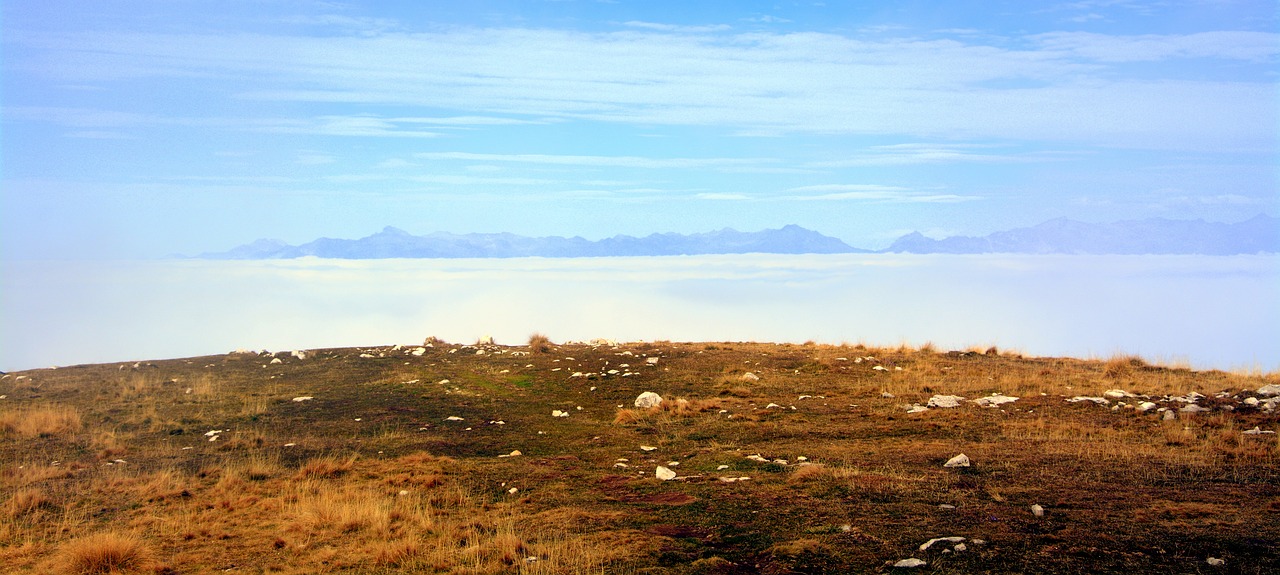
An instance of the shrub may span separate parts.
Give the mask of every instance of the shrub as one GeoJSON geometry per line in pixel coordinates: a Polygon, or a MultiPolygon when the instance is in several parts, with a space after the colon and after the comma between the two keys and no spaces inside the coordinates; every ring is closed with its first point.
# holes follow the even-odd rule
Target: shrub
{"type": "Polygon", "coordinates": [[[541,333],[534,333],[529,337],[528,344],[531,352],[536,353],[545,353],[551,350],[552,343],[548,337],[541,333]]]}

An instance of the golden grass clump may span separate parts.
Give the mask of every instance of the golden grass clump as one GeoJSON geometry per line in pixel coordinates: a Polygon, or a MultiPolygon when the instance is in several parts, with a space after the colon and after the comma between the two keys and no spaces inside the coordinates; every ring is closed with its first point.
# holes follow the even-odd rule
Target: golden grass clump
{"type": "Polygon", "coordinates": [[[531,352],[536,353],[546,353],[550,351],[553,344],[547,336],[541,333],[534,333],[529,337],[528,344],[531,352]]]}
{"type": "Polygon", "coordinates": [[[53,436],[77,431],[82,427],[81,416],[78,411],[71,407],[52,405],[22,408],[0,412],[0,430],[17,434],[25,438],[53,436]]]}
{"type": "Polygon", "coordinates": [[[822,463],[816,463],[797,467],[788,477],[788,483],[801,483],[826,478],[831,476],[831,472],[822,463]]]}
{"type": "Polygon", "coordinates": [[[62,572],[71,575],[82,575],[120,573],[139,573],[154,569],[155,562],[150,548],[136,535],[116,532],[102,532],[73,540],[64,545],[60,555],[62,572]]]}
{"type": "Polygon", "coordinates": [[[1107,360],[1104,365],[1104,374],[1106,377],[1113,378],[1125,377],[1131,375],[1135,368],[1147,367],[1147,363],[1142,358],[1135,355],[1117,355],[1107,360]]]}
{"type": "Polygon", "coordinates": [[[295,480],[314,478],[338,477],[350,471],[357,457],[353,456],[346,459],[340,459],[330,456],[311,459],[300,468],[292,478],[295,480]]]}
{"type": "Polygon", "coordinates": [[[8,501],[5,508],[6,514],[12,518],[32,514],[42,509],[56,509],[56,505],[40,490],[31,488],[25,488],[15,491],[8,501]]]}

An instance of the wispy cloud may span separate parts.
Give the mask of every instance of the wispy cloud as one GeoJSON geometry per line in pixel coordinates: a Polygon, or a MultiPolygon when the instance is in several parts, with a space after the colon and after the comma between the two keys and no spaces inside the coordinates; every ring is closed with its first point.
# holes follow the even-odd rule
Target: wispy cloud
{"type": "Polygon", "coordinates": [[[806,201],[856,201],[882,203],[957,203],[981,200],[981,197],[922,192],[904,187],[868,184],[827,184],[797,187],[788,189],[786,199],[806,201]]]}
{"type": "Polygon", "coordinates": [[[704,25],[698,26],[678,25],[640,21],[627,21],[622,24],[626,27],[667,32],[692,33],[697,33],[716,32],[730,30],[730,26],[723,24],[704,25]]]}
{"type": "Polygon", "coordinates": [[[507,162],[552,165],[631,168],[649,169],[694,168],[743,168],[765,163],[773,163],[777,160],[754,158],[655,158],[631,156],[595,156],[573,155],[519,154],[497,154],[458,152],[430,152],[415,154],[415,157],[426,160],[443,161],[507,162]]]}
{"type": "Polygon", "coordinates": [[[924,143],[906,143],[892,145],[870,146],[860,153],[841,159],[807,162],[807,166],[819,168],[843,168],[867,166],[890,166],[947,163],[1020,163],[1057,161],[1080,156],[1079,152],[1051,151],[1015,152],[997,145],[986,144],[924,143]]]}
{"type": "MultiPolygon", "coordinates": [[[[1160,148],[1270,145],[1274,140],[1274,83],[1207,79],[1172,68],[1148,69],[1135,76],[1109,68],[1117,64],[1187,58],[1222,58],[1256,63],[1276,58],[1277,34],[1258,32],[1210,32],[1180,35],[1135,36],[1059,33],[1022,38],[1023,49],[1009,48],[1018,42],[950,38],[930,40],[811,33],[721,33],[721,29],[634,22],[624,32],[596,33],[542,29],[450,29],[439,32],[318,37],[278,35],[86,34],[71,38],[25,34],[11,41],[48,54],[33,71],[69,85],[150,78],[207,83],[232,78],[219,88],[249,100],[401,106],[410,109],[457,110],[460,117],[560,118],[640,125],[712,126],[739,133],[881,134],[925,138],[1032,139],[1160,148]],[[1035,83],[1000,89],[999,82],[1035,83]]],[[[282,128],[345,135],[434,137],[439,130],[422,130],[408,117],[322,117],[308,125],[282,128]]],[[[437,121],[416,123],[437,128],[453,124],[437,121]]]]}

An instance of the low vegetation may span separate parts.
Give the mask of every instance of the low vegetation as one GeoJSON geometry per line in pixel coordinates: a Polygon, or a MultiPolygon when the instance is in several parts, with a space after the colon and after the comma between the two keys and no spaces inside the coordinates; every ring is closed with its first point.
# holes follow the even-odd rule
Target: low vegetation
{"type": "Polygon", "coordinates": [[[245,353],[152,362],[79,366],[0,375],[0,573],[533,573],[888,573],[899,560],[919,558],[928,573],[1280,573],[1274,546],[1280,539],[1280,449],[1278,417],[1258,389],[1280,383],[1278,374],[1237,374],[1163,367],[1130,355],[1106,359],[1028,358],[992,347],[949,352],[934,348],[727,343],[556,344],[536,333],[525,346],[455,345],[432,338],[421,346],[245,353]],[[944,394],[964,397],[957,408],[925,407],[944,394]],[[986,408],[971,401],[995,394],[1019,399],[986,408]],[[638,408],[634,400],[645,391],[663,396],[659,405],[638,408]],[[943,467],[961,452],[972,462],[968,467],[943,467]]]}

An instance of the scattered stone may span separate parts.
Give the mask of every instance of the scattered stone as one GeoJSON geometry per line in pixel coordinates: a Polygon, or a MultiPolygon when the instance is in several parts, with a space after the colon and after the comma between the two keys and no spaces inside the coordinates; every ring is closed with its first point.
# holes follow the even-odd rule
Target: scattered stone
{"type": "Polygon", "coordinates": [[[781,408],[783,407],[775,403],[769,403],[765,408],[766,409],[770,409],[781,408]]]}
{"type": "Polygon", "coordinates": [[[743,374],[740,378],[741,381],[748,382],[752,382],[759,381],[760,377],[752,372],[748,372],[743,374]]]}
{"type": "Polygon", "coordinates": [[[507,492],[512,495],[516,494],[519,490],[515,487],[511,487],[507,492]]]}
{"type": "Polygon", "coordinates": [[[297,402],[299,403],[312,400],[315,398],[312,396],[300,396],[292,398],[292,402],[297,402]]]}
{"type": "Polygon", "coordinates": [[[1158,407],[1158,405],[1152,402],[1148,401],[1144,401],[1137,406],[1137,411],[1144,412],[1149,411],[1158,407]]]}
{"type": "Polygon", "coordinates": [[[965,541],[966,537],[956,536],[949,536],[947,537],[933,538],[920,546],[918,551],[926,551],[933,545],[938,542],[959,543],[965,541]]]}
{"type": "Polygon", "coordinates": [[[640,394],[636,399],[634,403],[635,407],[643,409],[646,409],[658,406],[663,402],[663,398],[659,395],[653,392],[646,391],[640,394]]]}
{"type": "Polygon", "coordinates": [[[1215,566],[1221,566],[1225,564],[1225,560],[1221,558],[1208,557],[1206,561],[1208,565],[1215,566]]]}
{"type": "Polygon", "coordinates": [[[755,454],[746,456],[747,459],[758,462],[763,463],[769,463],[770,461],[764,458],[759,454],[755,454]]]}
{"type": "Polygon", "coordinates": [[[661,466],[657,466],[655,472],[655,476],[659,479],[663,481],[667,481],[672,480],[676,478],[676,473],[666,467],[661,466]]]}
{"type": "Polygon", "coordinates": [[[1120,389],[1112,389],[1104,392],[1103,397],[1114,399],[1122,399],[1127,398],[1134,397],[1134,395],[1124,390],[1120,389]]]}
{"type": "Polygon", "coordinates": [[[889,370],[885,367],[880,365],[876,365],[871,369],[878,371],[887,371],[889,370]]]}
{"type": "Polygon", "coordinates": [[[1179,409],[1180,412],[1192,413],[1196,413],[1201,412],[1210,411],[1210,409],[1198,405],[1191,403],[1179,409]]]}
{"type": "Polygon", "coordinates": [[[522,455],[522,452],[519,450],[514,450],[508,454],[499,455],[498,457],[501,458],[517,457],[522,455]]]}
{"type": "Polygon", "coordinates": [[[426,351],[426,347],[419,347],[412,350],[410,354],[414,356],[420,356],[424,355],[426,351]]]}
{"type": "Polygon", "coordinates": [[[949,510],[953,510],[957,508],[953,505],[949,504],[940,504],[938,509],[949,510]]]}
{"type": "Polygon", "coordinates": [[[974,400],[975,403],[982,407],[994,407],[1000,405],[1017,401],[1020,398],[996,394],[974,400]]]}
{"type": "Polygon", "coordinates": [[[886,391],[881,393],[881,397],[884,398],[893,398],[896,396],[895,395],[891,393],[886,391]]]}
{"type": "Polygon", "coordinates": [[[276,357],[278,358],[273,358],[269,363],[274,365],[275,364],[282,364],[283,362],[280,358],[276,357]]]}
{"type": "Polygon", "coordinates": [[[1256,394],[1264,396],[1275,396],[1280,395],[1280,384],[1269,384],[1257,389],[1256,394]]]}
{"type": "Polygon", "coordinates": [[[895,568],[914,568],[921,567],[927,564],[925,561],[915,558],[909,558],[907,559],[899,560],[892,566],[895,568]]]}
{"type": "Polygon", "coordinates": [[[655,446],[641,445],[640,448],[643,451],[648,452],[653,451],[659,449],[655,446]]]}
{"type": "Polygon", "coordinates": [[[370,354],[366,353],[362,353],[358,356],[361,358],[373,358],[374,356],[370,354]]]}
{"type": "Polygon", "coordinates": [[[1102,405],[1105,405],[1110,403],[1108,399],[1102,397],[1084,396],[1078,396],[1065,400],[1068,402],[1075,403],[1087,401],[1102,405]]]}
{"type": "Polygon", "coordinates": [[[913,404],[908,406],[907,407],[907,413],[910,414],[928,411],[927,407],[917,404],[913,404]]]}
{"type": "Polygon", "coordinates": [[[1176,413],[1172,410],[1166,410],[1162,416],[1162,420],[1167,421],[1175,420],[1177,417],[1176,413]]]}
{"type": "Polygon", "coordinates": [[[1255,407],[1259,405],[1260,401],[1255,397],[1249,397],[1244,400],[1244,404],[1255,407]]]}
{"type": "Polygon", "coordinates": [[[962,543],[957,543],[952,549],[953,551],[958,552],[963,552],[967,550],[967,548],[966,544],[962,543]]]}
{"type": "Polygon", "coordinates": [[[1274,431],[1266,430],[1261,430],[1259,426],[1255,426],[1255,427],[1249,430],[1242,432],[1243,435],[1253,435],[1274,434],[1274,431]]]}
{"type": "Polygon", "coordinates": [[[446,418],[446,421],[464,421],[464,418],[457,416],[450,416],[446,418]]]}
{"type": "Polygon", "coordinates": [[[569,412],[558,410],[553,410],[551,413],[552,417],[569,417],[569,412]]]}
{"type": "Polygon", "coordinates": [[[1039,517],[1043,517],[1045,514],[1045,509],[1041,505],[1037,504],[1033,504],[1030,509],[1034,516],[1039,517]]]}
{"type": "Polygon", "coordinates": [[[927,404],[928,407],[941,408],[953,408],[958,407],[965,398],[960,396],[948,395],[936,395],[931,397],[927,404]]]}
{"type": "Polygon", "coordinates": [[[646,358],[646,364],[651,365],[657,365],[659,361],[659,357],[648,357],[650,358],[646,358]]]}
{"type": "Polygon", "coordinates": [[[962,453],[948,460],[943,466],[949,468],[960,467],[971,467],[971,460],[964,454],[962,453]]]}

